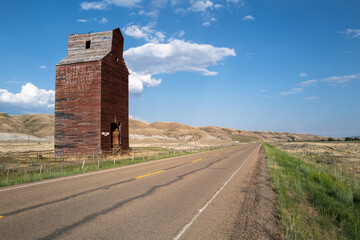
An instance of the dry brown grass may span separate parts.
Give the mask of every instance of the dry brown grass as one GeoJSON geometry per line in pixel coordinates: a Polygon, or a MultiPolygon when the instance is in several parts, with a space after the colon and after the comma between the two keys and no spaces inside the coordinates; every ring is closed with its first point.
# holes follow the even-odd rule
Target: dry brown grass
{"type": "Polygon", "coordinates": [[[355,177],[355,178],[360,180],[360,143],[356,142],[289,142],[291,143],[285,142],[281,143],[277,143],[276,145],[289,154],[293,156],[299,157],[306,161],[315,164],[319,164],[333,169],[336,174],[344,174],[355,177]]]}
{"type": "Polygon", "coordinates": [[[52,141],[44,142],[28,142],[30,143],[24,142],[0,142],[0,153],[15,152],[19,152],[38,151],[50,151],[54,150],[54,142],[52,141]]]}

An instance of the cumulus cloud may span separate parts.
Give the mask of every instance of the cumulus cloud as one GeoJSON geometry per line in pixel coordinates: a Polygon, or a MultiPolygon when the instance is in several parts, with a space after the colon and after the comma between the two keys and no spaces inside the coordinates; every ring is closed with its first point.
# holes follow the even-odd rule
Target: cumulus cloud
{"type": "Polygon", "coordinates": [[[147,11],[141,10],[139,11],[139,15],[143,15],[151,17],[156,18],[159,16],[160,12],[158,9],[152,9],[151,11],[147,11]]]}
{"type": "Polygon", "coordinates": [[[0,103],[4,103],[14,105],[28,107],[38,107],[53,108],[55,99],[55,91],[51,90],[40,89],[31,83],[27,83],[22,86],[20,93],[12,93],[5,89],[0,89],[0,103]]]}
{"type": "Polygon", "coordinates": [[[349,38],[360,38],[360,29],[347,29],[344,31],[342,31],[338,33],[342,33],[346,35],[348,39],[349,38]]]}
{"type": "Polygon", "coordinates": [[[89,21],[86,19],[78,19],[77,22],[79,22],[84,23],[89,21]]]}
{"type": "Polygon", "coordinates": [[[189,42],[182,40],[175,39],[167,43],[148,43],[139,47],[129,49],[124,52],[124,56],[126,60],[127,66],[135,72],[143,74],[149,74],[172,73],[180,71],[189,71],[200,72],[204,75],[215,75],[218,73],[207,70],[207,68],[215,65],[226,57],[229,56],[236,56],[234,49],[232,49],[221,47],[217,47],[207,44],[198,44],[189,42]]]}
{"type": "Polygon", "coordinates": [[[187,9],[194,12],[205,12],[207,9],[212,7],[213,5],[213,3],[211,1],[207,0],[200,0],[196,1],[192,1],[192,6],[187,9]]]}
{"type": "Polygon", "coordinates": [[[210,26],[211,24],[211,22],[215,22],[217,19],[215,17],[211,17],[201,25],[206,26],[210,26]]]}
{"type": "Polygon", "coordinates": [[[82,10],[88,10],[92,9],[97,10],[104,10],[108,8],[108,4],[105,2],[81,2],[80,5],[82,10]]]}
{"type": "Polygon", "coordinates": [[[142,1],[140,0],[102,0],[104,1],[92,2],[81,2],[80,5],[82,10],[92,10],[90,9],[97,10],[105,10],[109,9],[110,6],[113,5],[121,7],[131,7],[138,6],[136,5],[142,1]]]}
{"type": "Polygon", "coordinates": [[[253,16],[249,15],[246,16],[242,18],[244,21],[254,21],[255,19],[253,16]]]}
{"type": "Polygon", "coordinates": [[[139,39],[143,39],[148,42],[156,43],[163,42],[165,39],[165,35],[161,32],[156,31],[151,28],[151,26],[143,26],[143,27],[136,25],[132,25],[123,29],[125,35],[126,35],[139,39]]]}
{"type": "Polygon", "coordinates": [[[297,85],[303,87],[308,87],[316,85],[318,81],[315,79],[311,80],[309,80],[298,83],[297,85]]]}
{"type": "Polygon", "coordinates": [[[161,82],[163,80],[159,79],[152,78],[151,74],[145,74],[137,73],[131,70],[128,71],[130,72],[129,79],[129,92],[133,94],[139,94],[143,92],[144,87],[153,87],[158,86],[161,82]]]}
{"type": "Polygon", "coordinates": [[[211,25],[212,24],[208,21],[207,21],[202,24],[202,25],[207,27],[211,25]]]}
{"type": "Polygon", "coordinates": [[[345,83],[347,83],[351,81],[356,79],[360,79],[360,73],[356,74],[341,76],[333,76],[328,78],[324,78],[320,80],[320,81],[329,83],[333,85],[339,85],[345,83]]]}
{"type": "Polygon", "coordinates": [[[294,88],[288,91],[285,91],[278,94],[284,96],[285,96],[298,93],[302,92],[302,88],[294,88]]]}
{"type": "Polygon", "coordinates": [[[306,77],[308,75],[304,72],[301,72],[299,75],[299,77],[306,77]]]}
{"type": "Polygon", "coordinates": [[[47,67],[43,65],[38,67],[41,69],[46,69],[47,67]]]}

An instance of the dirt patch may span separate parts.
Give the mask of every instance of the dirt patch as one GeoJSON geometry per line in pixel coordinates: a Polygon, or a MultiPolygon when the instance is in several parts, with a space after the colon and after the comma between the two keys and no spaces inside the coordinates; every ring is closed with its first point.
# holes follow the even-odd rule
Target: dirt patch
{"type": "Polygon", "coordinates": [[[280,231],[277,223],[277,219],[276,196],[272,185],[269,180],[270,176],[265,155],[264,147],[262,146],[259,152],[259,160],[257,164],[256,169],[252,175],[248,185],[244,190],[245,199],[237,218],[230,239],[280,239],[280,231]]]}

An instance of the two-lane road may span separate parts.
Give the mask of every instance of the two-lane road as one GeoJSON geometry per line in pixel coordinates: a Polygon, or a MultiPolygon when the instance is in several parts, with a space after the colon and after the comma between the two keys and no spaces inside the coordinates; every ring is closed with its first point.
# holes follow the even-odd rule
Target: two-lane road
{"type": "Polygon", "coordinates": [[[0,239],[160,239],[227,239],[230,235],[244,197],[243,186],[247,185],[247,179],[256,166],[258,152],[261,144],[257,143],[213,151],[206,152],[95,172],[16,186],[0,189],[0,239]]]}

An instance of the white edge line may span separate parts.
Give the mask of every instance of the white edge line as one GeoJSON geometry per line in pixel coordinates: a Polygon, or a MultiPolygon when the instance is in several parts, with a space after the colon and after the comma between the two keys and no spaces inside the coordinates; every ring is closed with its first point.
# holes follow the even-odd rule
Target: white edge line
{"type": "Polygon", "coordinates": [[[234,176],[243,166],[258,148],[256,148],[247,158],[241,165],[231,176],[218,190],[212,197],[211,199],[207,201],[205,205],[200,209],[199,208],[197,212],[194,216],[189,223],[187,223],[179,233],[172,239],[174,240],[178,240],[186,231],[193,223],[197,218],[207,207],[216,197],[234,176]]]}
{"type": "MultiPolygon", "coordinates": [[[[230,148],[223,148],[221,149],[208,151],[191,154],[186,155],[167,158],[162,159],[143,163],[133,164],[134,165],[120,166],[118,167],[105,170],[96,171],[87,173],[79,174],[57,178],[50,180],[46,180],[38,182],[23,185],[19,186],[11,187],[3,189],[0,189],[0,192],[3,192],[22,188],[49,183],[66,180],[76,178],[92,175],[104,173],[112,171],[115,171],[133,167],[156,163],[172,159],[187,157],[192,155],[192,156],[209,152],[215,152],[217,151],[229,149],[230,148]]],[[[239,146],[235,146],[233,147],[237,147],[239,146]]]]}

